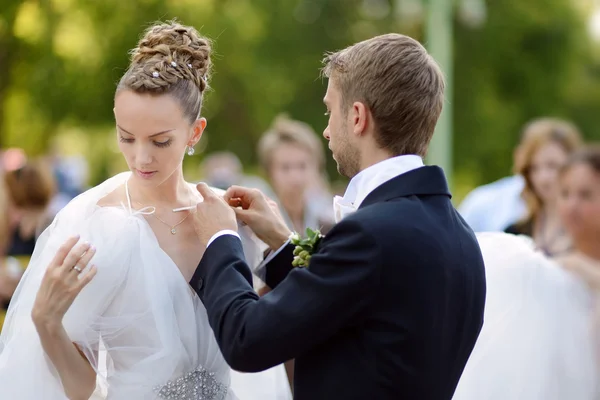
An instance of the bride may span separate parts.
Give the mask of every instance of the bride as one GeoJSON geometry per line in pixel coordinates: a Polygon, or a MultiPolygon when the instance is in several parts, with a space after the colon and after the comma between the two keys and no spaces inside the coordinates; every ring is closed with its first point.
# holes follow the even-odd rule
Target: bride
{"type": "MultiPolygon", "coordinates": [[[[230,387],[230,369],[222,357],[207,319],[206,310],[188,283],[202,257],[190,214],[201,198],[194,186],[185,182],[182,171],[184,153],[191,155],[206,126],[206,120],[199,117],[210,68],[210,43],[193,28],[174,23],[151,26],[133,51],[131,65],[117,86],[114,108],[119,146],[131,171],[116,176],[79,196],[63,209],[39,240],[29,266],[14,295],[0,339],[0,385],[4,398],[32,400],[89,399],[97,386],[106,389],[106,399],[236,399],[230,387]]],[[[240,228],[248,263],[258,263],[262,254],[261,243],[248,229],[240,228]]]]}
{"type": "Polygon", "coordinates": [[[590,147],[576,152],[563,169],[559,178],[560,191],[558,209],[561,219],[573,242],[574,251],[556,260],[549,259],[534,248],[533,242],[523,237],[497,233],[478,234],[478,238],[486,265],[487,294],[483,328],[456,390],[453,400],[596,400],[600,394],[599,346],[600,342],[600,304],[598,294],[600,287],[600,248],[597,241],[600,236],[600,147],[590,147]]]}

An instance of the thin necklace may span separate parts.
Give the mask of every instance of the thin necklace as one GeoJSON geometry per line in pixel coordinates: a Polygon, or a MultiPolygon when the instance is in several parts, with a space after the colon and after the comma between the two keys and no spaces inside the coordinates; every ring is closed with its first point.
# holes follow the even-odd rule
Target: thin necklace
{"type": "MultiPolygon", "coordinates": [[[[165,225],[170,228],[171,235],[175,235],[177,232],[177,226],[181,225],[191,214],[188,210],[188,214],[180,221],[174,225],[171,225],[160,218],[156,215],[156,212],[152,213],[151,215],[159,221],[165,225]]],[[[136,203],[143,207],[145,206],[139,202],[135,201],[134,202],[136,203]]],[[[190,201],[190,205],[191,207],[191,203],[190,201]]]]}
{"type": "Polygon", "coordinates": [[[175,235],[177,232],[176,227],[183,223],[190,215],[192,213],[188,212],[188,214],[180,221],[174,225],[172,226],[158,217],[155,213],[152,214],[156,219],[164,224],[170,228],[170,231],[172,235],[175,235]]]}

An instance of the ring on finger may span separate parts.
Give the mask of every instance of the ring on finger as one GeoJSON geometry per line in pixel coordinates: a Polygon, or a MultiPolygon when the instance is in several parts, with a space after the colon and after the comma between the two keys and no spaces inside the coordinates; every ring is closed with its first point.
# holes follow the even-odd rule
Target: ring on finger
{"type": "Polygon", "coordinates": [[[83,272],[82,271],[82,268],[77,265],[75,265],[72,269],[78,272],[79,273],[83,272]]]}

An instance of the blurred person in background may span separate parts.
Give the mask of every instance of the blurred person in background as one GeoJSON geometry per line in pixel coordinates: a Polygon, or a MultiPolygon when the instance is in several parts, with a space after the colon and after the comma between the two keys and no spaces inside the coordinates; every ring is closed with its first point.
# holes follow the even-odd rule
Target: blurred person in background
{"type": "Polygon", "coordinates": [[[48,162],[53,173],[57,186],[57,191],[51,202],[48,212],[50,220],[52,218],[75,197],[86,190],[89,173],[89,168],[88,163],[84,156],[78,155],[66,156],[61,152],[57,143],[54,143],[48,153],[48,162]]]}
{"type": "Polygon", "coordinates": [[[334,223],[333,204],[333,197],[329,191],[327,181],[324,174],[325,160],[324,149],[319,137],[309,125],[303,122],[291,119],[284,115],[276,117],[271,127],[263,136],[259,142],[258,149],[259,158],[275,194],[275,199],[280,205],[282,214],[289,228],[293,231],[304,233],[306,228],[319,229],[325,234],[334,223]]]}
{"type": "Polygon", "coordinates": [[[1,165],[0,166],[0,171],[10,171],[18,169],[25,165],[27,161],[27,157],[23,149],[17,148],[8,148],[10,149],[3,150],[0,154],[1,165]]]}
{"type": "Polygon", "coordinates": [[[505,232],[509,233],[526,235],[532,238],[538,247],[548,255],[553,256],[565,253],[571,248],[570,240],[560,220],[557,210],[557,203],[559,191],[558,178],[559,171],[568,159],[570,154],[580,146],[582,142],[581,136],[577,128],[569,122],[557,119],[546,118],[532,121],[525,129],[524,139],[520,146],[520,154],[515,165],[515,171],[524,178],[524,186],[521,195],[526,205],[526,214],[521,220],[506,228],[505,232]]]}
{"type": "Polygon", "coordinates": [[[201,165],[201,169],[204,182],[213,187],[226,190],[233,185],[237,185],[259,189],[272,198],[274,195],[268,183],[256,176],[244,174],[242,163],[234,153],[226,151],[214,152],[205,156],[201,165]]]}
{"type": "Polygon", "coordinates": [[[555,257],[549,257],[538,250],[529,237],[499,234],[478,234],[485,258],[488,291],[483,329],[459,384],[454,400],[521,400],[597,400],[600,392],[600,146],[592,145],[576,151],[564,162],[556,177],[559,187],[556,202],[556,211],[573,244],[570,250],[555,257]],[[490,235],[496,235],[494,240],[481,240],[490,235]]]}
{"type": "Polygon", "coordinates": [[[5,222],[3,233],[7,234],[4,241],[4,265],[0,273],[0,298],[3,307],[0,316],[0,322],[3,321],[6,310],[15,288],[28,264],[34,249],[38,237],[48,224],[47,210],[55,191],[55,182],[46,163],[39,161],[27,161],[24,165],[16,169],[6,169],[2,177],[2,188],[5,192],[1,211],[5,222]]]}
{"type": "MultiPolygon", "coordinates": [[[[486,232],[503,231],[522,220],[527,214],[527,205],[522,196],[525,185],[525,179],[519,171],[515,171],[514,175],[502,178],[494,182],[477,187],[470,192],[459,205],[458,209],[462,216],[475,232],[486,232]]],[[[561,121],[544,118],[530,121],[522,130],[519,142],[513,152],[513,169],[516,169],[523,164],[522,158],[524,147],[530,143],[530,135],[535,135],[543,125],[547,126],[553,121],[562,126],[569,123],[561,121]]],[[[568,129],[575,129],[570,124],[568,129]]]]}
{"type": "MultiPolygon", "coordinates": [[[[573,154],[561,173],[560,179],[561,187],[558,210],[563,224],[572,241],[573,245],[570,251],[558,260],[568,269],[581,276],[596,291],[600,291],[600,143],[587,146],[573,154]]],[[[600,312],[600,303],[597,303],[596,310],[600,312]]]]}
{"type": "MultiPolygon", "coordinates": [[[[14,279],[8,276],[8,270],[14,270],[15,263],[13,258],[8,263],[6,257],[7,248],[10,242],[11,236],[9,233],[9,198],[6,186],[4,182],[4,176],[6,172],[21,168],[25,164],[27,159],[25,153],[22,149],[0,149],[0,303],[11,297],[16,284],[14,279]],[[7,268],[7,264],[12,265],[7,268]]],[[[3,319],[3,313],[0,318],[3,319]]],[[[1,320],[0,322],[0,330],[1,328],[1,320]]]]}
{"type": "MultiPolygon", "coordinates": [[[[521,175],[515,174],[478,187],[469,192],[459,206],[458,211],[465,220],[475,232],[485,232],[504,231],[507,227],[520,220],[526,212],[526,207],[521,195],[524,185],[524,180],[521,175]]],[[[513,159],[516,161],[518,157],[520,146],[513,151],[513,159]]]]}
{"type": "MultiPolygon", "coordinates": [[[[304,234],[307,228],[318,229],[324,234],[334,225],[333,202],[333,196],[329,193],[327,181],[324,174],[325,162],[325,156],[323,146],[316,132],[306,123],[291,119],[287,115],[283,114],[276,117],[269,129],[260,140],[258,146],[258,155],[275,195],[273,199],[278,203],[281,213],[289,229],[304,234]]],[[[287,361],[285,365],[290,386],[293,387],[294,365],[293,361],[287,361]]],[[[258,289],[261,296],[266,294],[271,290],[267,285],[258,289]]]]}
{"type": "MultiPolygon", "coordinates": [[[[9,277],[7,271],[7,265],[6,252],[9,241],[9,216],[7,211],[8,209],[8,196],[3,178],[3,171],[0,171],[0,301],[4,302],[11,297],[15,287],[14,280],[9,277]]],[[[4,317],[3,314],[0,318],[0,329],[1,331],[2,321],[4,317]]]]}

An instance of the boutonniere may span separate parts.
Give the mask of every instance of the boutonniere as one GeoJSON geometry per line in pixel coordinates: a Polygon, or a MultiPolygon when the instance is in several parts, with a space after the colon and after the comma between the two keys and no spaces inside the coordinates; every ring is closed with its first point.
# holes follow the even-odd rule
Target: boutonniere
{"type": "Polygon", "coordinates": [[[293,233],[290,237],[290,243],[296,246],[293,253],[294,257],[292,264],[295,267],[308,267],[312,255],[316,250],[320,240],[324,237],[319,230],[313,230],[307,227],[306,232],[307,237],[303,238],[302,239],[298,233],[293,233]]]}

